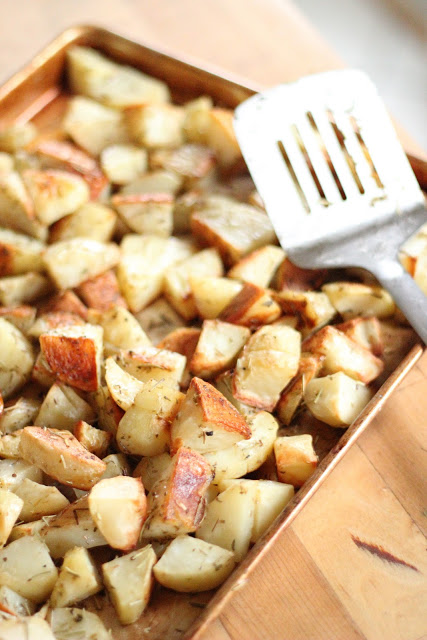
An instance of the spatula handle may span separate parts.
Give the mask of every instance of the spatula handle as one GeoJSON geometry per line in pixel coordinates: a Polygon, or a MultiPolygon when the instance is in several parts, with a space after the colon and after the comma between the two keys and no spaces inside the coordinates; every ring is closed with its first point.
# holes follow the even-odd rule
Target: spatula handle
{"type": "Polygon", "coordinates": [[[385,288],[389,291],[397,305],[404,314],[409,322],[426,345],[427,343],[427,297],[414,280],[404,269],[400,263],[395,259],[386,260],[370,265],[369,268],[374,274],[385,288]]]}

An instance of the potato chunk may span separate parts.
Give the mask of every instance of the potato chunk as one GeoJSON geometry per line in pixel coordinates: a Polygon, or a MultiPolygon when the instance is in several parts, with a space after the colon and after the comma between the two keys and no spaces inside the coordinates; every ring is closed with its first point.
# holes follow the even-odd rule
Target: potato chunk
{"type": "MultiPolygon", "coordinates": [[[[20,617],[29,616],[35,613],[36,608],[35,603],[21,596],[7,586],[3,585],[0,589],[0,611],[20,617]]],[[[3,631],[0,625],[0,633],[3,631]]]]}
{"type": "Polygon", "coordinates": [[[52,608],[59,607],[66,607],[97,593],[102,589],[102,584],[94,563],[88,551],[81,547],[75,547],[66,553],[56,582],[50,598],[50,605],[52,608]]]}
{"type": "Polygon", "coordinates": [[[46,621],[37,615],[20,619],[15,618],[3,620],[0,621],[0,636],[9,640],[58,640],[58,636],[54,636],[51,629],[46,621]]]}
{"type": "Polygon", "coordinates": [[[47,228],[36,218],[33,205],[21,177],[17,172],[12,171],[10,172],[0,172],[0,224],[5,227],[25,233],[35,238],[42,240],[46,240],[47,236],[47,228]]]}
{"type": "Polygon", "coordinates": [[[100,242],[107,242],[111,239],[116,224],[117,214],[110,208],[98,202],[89,202],[78,208],[74,213],[62,218],[52,225],[50,229],[49,239],[51,243],[69,240],[78,237],[85,237],[100,242]]]}
{"type": "Polygon", "coordinates": [[[120,621],[123,625],[135,623],[143,612],[149,601],[153,584],[153,567],[157,560],[156,554],[150,544],[142,548],[103,564],[102,569],[105,583],[120,621]]]}
{"type": "MultiPolygon", "coordinates": [[[[49,621],[56,640],[80,640],[80,638],[102,640],[111,640],[111,634],[105,627],[98,615],[89,611],[72,607],[73,608],[55,608],[49,612],[49,621]]],[[[47,637],[46,640],[51,640],[47,637]]]]}
{"type": "Polygon", "coordinates": [[[277,269],[285,257],[285,253],[281,247],[270,245],[266,245],[247,255],[232,267],[228,273],[228,277],[250,283],[262,288],[268,287],[277,269]]]}
{"type": "Polygon", "coordinates": [[[70,432],[36,427],[26,427],[21,437],[20,449],[23,459],[38,466],[46,473],[62,483],[84,490],[90,489],[100,478],[105,470],[106,466],[101,460],[86,450],[70,432]]]}
{"type": "Polygon", "coordinates": [[[37,240],[10,230],[0,228],[0,276],[16,275],[24,273],[28,271],[41,271],[43,268],[43,263],[41,255],[45,245],[37,240]]]}
{"type": "Polygon", "coordinates": [[[67,429],[71,431],[76,423],[81,420],[88,422],[93,422],[96,417],[95,413],[91,406],[76,393],[73,388],[66,385],[56,383],[52,385],[45,397],[38,413],[34,420],[33,424],[37,426],[61,429],[67,429]]]}
{"type": "Polygon", "coordinates": [[[117,549],[126,550],[132,549],[137,543],[142,526],[147,516],[146,499],[143,486],[140,478],[120,476],[101,480],[93,487],[89,495],[88,501],[90,512],[94,521],[97,525],[110,546],[117,549]]]}
{"type": "Polygon", "coordinates": [[[191,289],[197,311],[202,318],[209,319],[216,319],[221,313],[242,289],[244,284],[224,277],[195,277],[191,276],[190,281],[191,289]]]}
{"type": "Polygon", "coordinates": [[[229,576],[235,565],[234,553],[215,545],[207,543],[203,540],[184,535],[180,535],[172,541],[159,561],[154,568],[154,574],[159,583],[168,588],[181,592],[199,592],[216,588],[229,576]]]}
{"type": "Polygon", "coordinates": [[[133,315],[126,309],[120,306],[116,306],[101,313],[94,313],[90,312],[89,317],[90,321],[100,325],[104,329],[103,338],[107,349],[114,347],[118,349],[127,349],[136,351],[147,346],[151,346],[151,342],[139,323],[133,315]]]}
{"type": "Polygon", "coordinates": [[[172,451],[176,451],[183,445],[202,453],[224,449],[243,439],[250,439],[251,431],[244,418],[224,397],[221,393],[208,383],[198,378],[193,378],[184,401],[172,425],[171,430],[172,451]]]}
{"type": "Polygon", "coordinates": [[[38,520],[44,516],[57,514],[65,508],[69,503],[66,497],[54,486],[46,486],[35,482],[30,479],[25,478],[15,490],[15,495],[19,497],[23,502],[22,508],[20,514],[20,520],[27,522],[38,520]]]}
{"type": "Polygon", "coordinates": [[[50,557],[47,546],[38,538],[31,536],[25,536],[4,547],[0,553],[0,586],[6,585],[22,596],[38,603],[44,602],[49,596],[54,586],[58,573],[56,568],[50,557]]]}
{"type": "Polygon", "coordinates": [[[105,148],[101,153],[101,165],[104,172],[112,183],[122,185],[126,184],[138,178],[147,168],[147,154],[146,150],[133,145],[120,145],[116,144],[105,148]]]}
{"type": "Polygon", "coordinates": [[[136,397],[144,387],[144,383],[139,380],[122,369],[115,361],[112,357],[108,357],[105,363],[105,378],[108,389],[114,401],[126,412],[133,404],[136,397]]]}
{"type": "Polygon", "coordinates": [[[244,349],[242,356],[238,359],[233,379],[233,395],[238,399],[252,406],[271,411],[279,399],[280,393],[297,372],[300,358],[300,334],[289,326],[264,326],[251,336],[244,349]]]}
{"type": "Polygon", "coordinates": [[[206,129],[204,135],[204,141],[215,153],[219,164],[224,170],[231,169],[242,163],[242,157],[239,145],[236,138],[233,125],[233,111],[229,109],[215,107],[211,109],[208,114],[206,129]]]}
{"type": "Polygon", "coordinates": [[[129,132],[133,140],[138,144],[149,149],[178,147],[184,143],[183,126],[185,115],[183,108],[175,105],[167,104],[143,104],[134,107],[130,107],[125,111],[125,116],[129,132]]]}
{"type": "Polygon", "coordinates": [[[345,427],[352,423],[374,394],[367,386],[340,372],[331,375],[313,380],[307,384],[304,394],[304,399],[307,407],[316,418],[334,427],[345,427]]]}
{"type": "Polygon", "coordinates": [[[178,388],[183,376],[186,364],[186,359],[184,355],[163,349],[159,349],[152,347],[139,348],[137,352],[121,350],[115,358],[116,362],[126,371],[142,382],[153,380],[161,381],[171,388],[178,388]]]}
{"type": "Polygon", "coordinates": [[[254,329],[265,324],[271,323],[278,319],[281,312],[279,306],[266,291],[250,283],[246,283],[243,287],[222,311],[220,315],[220,319],[227,322],[247,326],[254,329]]]}
{"type": "Polygon", "coordinates": [[[120,254],[119,248],[114,243],[103,243],[87,238],[75,238],[50,245],[43,256],[49,274],[59,288],[64,289],[76,287],[88,279],[96,276],[112,268],[119,262],[120,254]]]}
{"type": "Polygon", "coordinates": [[[0,489],[0,547],[2,547],[6,544],[13,527],[19,516],[23,505],[23,500],[18,496],[5,489],[0,489]]]}
{"type": "Polygon", "coordinates": [[[0,488],[10,491],[13,491],[27,478],[39,483],[43,482],[43,475],[40,468],[21,459],[7,459],[5,460],[0,460],[0,488]]]}
{"type": "Polygon", "coordinates": [[[111,433],[98,428],[93,427],[82,420],[80,420],[74,427],[73,433],[79,442],[90,452],[102,459],[106,454],[113,436],[111,433]]]}
{"type": "Polygon", "coordinates": [[[178,450],[166,472],[153,487],[148,496],[148,511],[149,515],[141,534],[142,538],[170,538],[182,533],[189,533],[195,531],[203,519],[206,503],[204,495],[212,479],[212,473],[209,465],[203,457],[195,451],[183,447],[178,450]]]}
{"type": "Polygon", "coordinates": [[[1,346],[0,359],[0,387],[3,399],[7,399],[21,387],[25,384],[29,377],[34,363],[34,355],[32,347],[28,340],[24,336],[13,324],[0,317],[0,342],[1,346]]]}
{"type": "Polygon", "coordinates": [[[62,327],[51,331],[40,336],[40,344],[42,352],[50,369],[61,381],[84,391],[95,391],[99,387],[102,352],[102,341],[103,331],[101,327],[87,324],[83,326],[62,327]]]}
{"type": "Polygon", "coordinates": [[[250,336],[250,332],[248,328],[216,320],[205,320],[202,328],[202,332],[198,341],[196,349],[191,359],[190,366],[191,370],[195,375],[206,379],[210,379],[222,372],[233,367],[241,350],[250,336]]]}
{"type": "Polygon", "coordinates": [[[173,227],[173,199],[170,194],[160,193],[142,193],[129,195],[119,194],[113,196],[112,203],[122,219],[128,226],[131,230],[140,234],[151,234],[163,237],[167,237],[171,235],[173,227]]]}
{"type": "Polygon", "coordinates": [[[160,298],[135,315],[142,328],[153,344],[158,345],[170,332],[183,326],[184,321],[164,298],[160,298]]]}
{"type": "Polygon", "coordinates": [[[8,152],[12,153],[28,145],[37,135],[37,128],[32,122],[26,122],[21,124],[17,123],[10,125],[1,131],[0,136],[0,150],[3,152],[8,152]]]}
{"type": "Polygon", "coordinates": [[[37,272],[30,271],[24,274],[2,278],[0,280],[0,304],[7,306],[21,305],[25,303],[30,303],[47,294],[51,291],[51,283],[45,276],[37,272]]]}
{"type": "Polygon", "coordinates": [[[310,380],[317,376],[321,369],[322,365],[322,358],[314,355],[302,353],[297,375],[293,378],[283,391],[276,408],[277,414],[281,422],[286,425],[289,425],[294,417],[303,399],[305,389],[310,380]]]}
{"type": "Polygon", "coordinates": [[[357,317],[364,316],[375,316],[382,319],[393,315],[395,308],[395,304],[388,292],[378,286],[371,286],[360,283],[352,282],[334,282],[323,285],[322,290],[329,298],[332,304],[343,317],[346,320],[357,317]]]}
{"type": "Polygon", "coordinates": [[[381,325],[379,321],[376,317],[364,317],[350,320],[335,326],[335,328],[341,331],[350,338],[356,342],[361,346],[371,351],[376,357],[381,357],[384,352],[384,341],[383,339],[381,325]]]}
{"type": "Polygon", "coordinates": [[[280,481],[298,487],[302,486],[307,479],[313,474],[318,462],[318,458],[313,448],[312,436],[308,434],[293,436],[286,436],[277,438],[274,444],[274,448],[278,477],[280,481]]]}
{"type": "Polygon", "coordinates": [[[111,270],[89,279],[80,284],[77,291],[87,306],[93,309],[103,312],[110,310],[112,308],[126,308],[126,303],[120,292],[118,281],[114,271],[111,270]]]}
{"type": "Polygon", "coordinates": [[[298,320],[297,328],[306,334],[318,327],[324,325],[332,320],[336,314],[336,310],[332,305],[326,293],[309,291],[305,292],[286,290],[276,294],[275,297],[285,315],[297,316],[298,320]]]}

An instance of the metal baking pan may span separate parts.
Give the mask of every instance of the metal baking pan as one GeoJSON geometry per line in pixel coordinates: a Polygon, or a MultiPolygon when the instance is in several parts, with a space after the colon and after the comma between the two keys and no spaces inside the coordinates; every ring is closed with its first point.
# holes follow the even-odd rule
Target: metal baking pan
{"type": "MultiPolygon", "coordinates": [[[[29,65],[17,73],[0,88],[0,127],[11,123],[33,120],[40,129],[45,132],[58,130],[68,98],[64,69],[66,51],[69,46],[77,44],[95,47],[117,61],[134,66],[167,82],[172,91],[173,99],[180,102],[205,94],[210,95],[217,104],[233,108],[256,91],[257,87],[244,86],[230,77],[223,76],[161,52],[130,41],[105,29],[89,26],[79,26],[66,30],[31,61],[29,65]]],[[[140,620],[131,626],[123,627],[117,622],[116,616],[106,596],[96,596],[87,602],[87,608],[98,613],[111,629],[116,640],[172,640],[176,638],[196,640],[210,622],[218,616],[226,601],[233,597],[233,592],[249,577],[252,570],[276,539],[291,522],[379,411],[388,397],[424,352],[416,340],[414,345],[401,346],[400,353],[394,353],[395,366],[393,371],[358,418],[345,432],[327,427],[322,430],[314,423],[312,432],[316,437],[318,452],[323,459],[314,473],[261,540],[255,545],[226,582],[216,593],[181,594],[159,588],[155,590],[149,605],[140,620]]],[[[426,174],[426,163],[418,159],[410,158],[422,182],[426,174]]]]}

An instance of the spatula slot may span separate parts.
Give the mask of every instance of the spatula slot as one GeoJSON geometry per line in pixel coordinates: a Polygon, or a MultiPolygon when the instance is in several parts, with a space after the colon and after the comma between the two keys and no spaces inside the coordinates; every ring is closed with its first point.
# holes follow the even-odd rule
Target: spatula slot
{"type": "Polygon", "coordinates": [[[309,110],[306,115],[314,134],[317,141],[321,149],[322,154],[330,171],[341,196],[343,200],[346,200],[347,198],[346,194],[340,180],[323,139],[318,129],[317,125],[312,114],[309,110]]]}
{"type": "Polygon", "coordinates": [[[294,123],[291,127],[292,134],[301,153],[315,184],[320,196],[321,200],[320,202],[325,205],[327,201],[326,196],[316,172],[313,165],[309,154],[297,126],[294,123]]]}
{"type": "Polygon", "coordinates": [[[384,189],[384,186],[380,178],[377,170],[374,163],[371,155],[362,135],[360,128],[354,116],[350,116],[350,122],[357,138],[361,147],[365,157],[370,167],[372,177],[375,181],[378,188],[380,189],[384,189]]]}
{"type": "Polygon", "coordinates": [[[338,126],[334,115],[332,111],[328,110],[327,115],[339,144],[341,148],[346,161],[352,175],[357,185],[360,194],[364,194],[365,190],[356,169],[356,165],[347,147],[345,136],[338,126]]]}
{"type": "Polygon", "coordinates": [[[295,172],[291,162],[282,141],[278,140],[277,145],[286,165],[295,187],[301,199],[303,205],[307,213],[310,213],[310,207],[295,172]]]}

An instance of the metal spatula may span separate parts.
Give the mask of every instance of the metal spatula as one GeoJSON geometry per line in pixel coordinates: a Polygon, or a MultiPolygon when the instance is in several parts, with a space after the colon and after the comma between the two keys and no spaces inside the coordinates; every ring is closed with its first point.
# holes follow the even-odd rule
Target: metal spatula
{"type": "Polygon", "coordinates": [[[397,260],[398,249],[427,219],[423,195],[400,144],[385,108],[373,84],[363,72],[343,70],[324,73],[304,78],[294,83],[281,85],[249,98],[236,109],[234,123],[236,134],[249,170],[265,205],[281,244],[295,265],[306,268],[362,267],[372,272],[393,297],[421,338],[427,343],[427,298],[397,260]]]}

